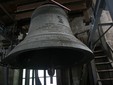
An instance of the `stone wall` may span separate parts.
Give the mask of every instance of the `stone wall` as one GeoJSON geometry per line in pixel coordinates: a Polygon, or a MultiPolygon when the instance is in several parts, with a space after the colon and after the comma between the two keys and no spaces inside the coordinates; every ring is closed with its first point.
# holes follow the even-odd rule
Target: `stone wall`
{"type": "MultiPolygon", "coordinates": [[[[109,11],[105,11],[105,9],[102,13],[100,20],[101,23],[112,23],[113,22],[110,16],[109,11]]],[[[113,48],[113,26],[105,35],[106,43],[107,41],[112,48],[113,48]]],[[[107,26],[102,26],[102,29],[104,33],[110,26],[111,25],[109,25],[107,26]]]]}
{"type": "Polygon", "coordinates": [[[78,33],[84,32],[85,31],[89,29],[90,29],[90,25],[86,26],[84,22],[83,24],[83,17],[75,17],[70,23],[71,28],[74,35],[80,40],[84,43],[88,43],[87,42],[88,37],[87,32],[81,34],[75,35],[78,33]]]}

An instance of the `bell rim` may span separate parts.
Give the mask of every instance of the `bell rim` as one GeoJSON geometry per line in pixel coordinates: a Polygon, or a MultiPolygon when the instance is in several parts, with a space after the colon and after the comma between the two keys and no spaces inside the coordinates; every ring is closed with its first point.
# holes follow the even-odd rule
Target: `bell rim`
{"type": "MultiPolygon", "coordinates": [[[[76,64],[74,65],[70,65],[70,66],[75,66],[80,64],[83,64],[87,62],[87,63],[92,60],[94,55],[92,51],[87,51],[88,50],[80,49],[80,48],[77,48],[75,49],[74,47],[66,47],[66,46],[64,47],[63,45],[62,47],[58,47],[58,46],[57,47],[47,47],[46,49],[48,48],[49,50],[50,48],[58,48],[58,49],[64,49],[64,48],[69,50],[72,50],[76,52],[76,50],[82,53],[84,53],[86,56],[84,56],[84,58],[82,58],[82,60],[76,64]],[[87,58],[89,59],[87,60],[87,58]],[[84,61],[85,58],[85,61],[84,61]],[[87,54],[87,55],[86,54],[87,54]]],[[[28,52],[29,50],[31,50],[31,49],[28,49],[28,50],[22,50],[20,52],[15,52],[15,53],[9,55],[1,63],[2,63],[2,65],[10,67],[10,68],[16,68],[17,70],[18,68],[22,68],[23,70],[24,68],[28,68],[28,69],[37,69],[33,67],[33,68],[32,67],[22,67],[21,66],[19,67],[19,64],[18,67],[13,65],[10,65],[10,64],[6,63],[8,61],[12,62],[13,60],[11,58],[13,54],[13,57],[15,57],[15,58],[18,56],[15,56],[16,53],[17,55],[21,53],[28,52]],[[17,53],[19,53],[17,54],[17,53]]],[[[44,48],[38,48],[38,50],[37,51],[42,49],[42,50],[45,49],[45,47],[44,48]]],[[[34,49],[32,49],[32,51],[37,49],[37,48],[34,49]]],[[[56,69],[61,67],[56,67],[56,69]]],[[[37,67],[39,69],[40,67],[39,68],[37,67]]],[[[43,69],[43,67],[42,68],[43,69]]],[[[63,66],[62,66],[63,67],[63,66]]],[[[65,67],[65,66],[64,66],[65,67]]]]}

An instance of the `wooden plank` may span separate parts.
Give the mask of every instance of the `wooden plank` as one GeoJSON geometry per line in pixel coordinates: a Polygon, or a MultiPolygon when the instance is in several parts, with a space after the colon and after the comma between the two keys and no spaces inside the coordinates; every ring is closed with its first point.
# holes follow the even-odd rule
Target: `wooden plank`
{"type": "MultiPolygon", "coordinates": [[[[35,9],[41,5],[45,3],[48,3],[48,1],[44,1],[42,2],[32,3],[30,4],[18,6],[17,9],[16,13],[17,13],[15,18],[16,20],[20,20],[26,18],[30,18],[32,14],[32,13],[34,10],[35,9]]],[[[60,0],[62,1],[58,0],[54,0],[56,1],[61,4],[62,4],[68,8],[72,10],[70,11],[75,11],[73,12],[78,11],[82,11],[86,9],[87,9],[86,4],[82,2],[80,3],[76,3],[74,2],[79,2],[83,0],[60,0]],[[67,3],[68,3],[68,4],[67,5],[67,3]]]]}
{"type": "MultiPolygon", "coordinates": [[[[17,7],[17,12],[22,12],[23,11],[34,9],[40,6],[41,5],[46,3],[49,3],[48,1],[38,2],[37,3],[31,3],[32,4],[22,5],[17,7]]],[[[67,7],[69,6],[69,7],[72,7],[69,5],[70,3],[76,3],[77,1],[81,1],[81,0],[70,0],[69,2],[68,0],[64,1],[64,0],[61,0],[61,1],[56,0],[58,1],[58,3],[62,4],[67,7]],[[67,4],[67,3],[69,3],[67,4]]],[[[86,8],[86,4],[82,2],[82,4],[80,4],[78,3],[78,5],[82,5],[81,7],[78,8],[86,8]]],[[[73,5],[74,5],[74,4],[73,5]]],[[[76,4],[75,5],[76,5],[76,4]]]]}
{"type": "Polygon", "coordinates": [[[16,14],[15,19],[15,20],[19,20],[28,18],[32,18],[31,17],[33,11],[28,11],[30,12],[19,13],[21,14],[16,14]]]}
{"type": "MultiPolygon", "coordinates": [[[[26,11],[21,13],[17,13],[15,17],[16,20],[19,20],[27,18],[31,18],[32,12],[33,14],[34,9],[29,10],[31,11],[26,11]]],[[[79,11],[80,10],[81,11],[86,9],[85,5],[83,6],[84,5],[80,6],[82,5],[78,6],[80,5],[76,6],[72,5],[74,6],[71,5],[67,6],[67,7],[73,11],[79,11]]]]}

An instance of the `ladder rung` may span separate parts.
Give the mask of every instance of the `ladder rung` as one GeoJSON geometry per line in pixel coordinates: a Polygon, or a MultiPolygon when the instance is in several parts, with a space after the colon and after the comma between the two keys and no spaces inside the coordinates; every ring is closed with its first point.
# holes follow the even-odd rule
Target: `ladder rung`
{"type": "Polygon", "coordinates": [[[102,62],[100,63],[95,63],[96,65],[100,65],[109,64],[113,62],[102,62]]]}
{"type": "Polygon", "coordinates": [[[108,78],[106,79],[96,79],[99,81],[113,81],[113,78],[108,78]]]}
{"type": "Polygon", "coordinates": [[[97,56],[93,57],[97,59],[98,58],[105,58],[107,56],[97,56]]]}
{"type": "Polygon", "coordinates": [[[97,72],[113,72],[113,69],[108,69],[106,70],[97,70],[97,72]]]}

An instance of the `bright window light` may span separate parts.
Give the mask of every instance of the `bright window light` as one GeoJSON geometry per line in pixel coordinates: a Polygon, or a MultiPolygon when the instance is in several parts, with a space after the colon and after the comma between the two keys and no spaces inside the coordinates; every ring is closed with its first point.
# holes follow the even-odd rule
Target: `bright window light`
{"type": "MultiPolygon", "coordinates": [[[[49,77],[48,73],[46,69],[46,85],[57,85],[56,76],[56,71],[55,69],[55,73],[53,77],[53,84],[50,83],[50,75],[49,77]]],[[[38,70],[38,76],[40,81],[42,85],[44,85],[44,70],[38,70]]],[[[26,75],[26,69],[23,69],[23,74],[22,85],[25,85],[25,81],[26,77],[25,79],[26,75]]],[[[33,70],[30,70],[29,81],[29,85],[32,85],[32,80],[33,74],[32,76],[33,70]]],[[[34,85],[36,85],[35,80],[35,74],[34,77],[34,85]]],[[[35,73],[35,72],[34,71],[34,73],[35,73]]]]}

